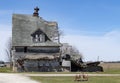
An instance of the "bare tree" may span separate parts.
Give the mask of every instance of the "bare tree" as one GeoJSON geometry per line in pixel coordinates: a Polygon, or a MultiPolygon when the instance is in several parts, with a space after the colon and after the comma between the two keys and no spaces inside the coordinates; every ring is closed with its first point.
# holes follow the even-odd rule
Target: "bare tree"
{"type": "Polygon", "coordinates": [[[11,51],[12,47],[12,41],[11,37],[10,37],[7,42],[5,52],[6,52],[6,56],[8,60],[9,63],[10,61],[10,66],[12,66],[12,55],[11,51]]]}
{"type": "Polygon", "coordinates": [[[65,54],[70,55],[71,59],[73,60],[82,59],[84,57],[82,55],[76,47],[72,46],[67,43],[63,43],[65,44],[62,44],[61,51],[62,56],[63,56],[67,55],[65,54]]]}
{"type": "Polygon", "coordinates": [[[60,43],[60,39],[64,36],[64,31],[59,28],[58,29],[58,34],[59,41],[60,43]]]}
{"type": "Polygon", "coordinates": [[[60,43],[60,38],[63,35],[63,31],[60,30],[58,27],[57,29],[53,30],[53,32],[51,32],[53,35],[51,36],[51,40],[53,40],[54,42],[57,42],[60,43]],[[54,34],[53,33],[54,33],[54,34]]]}
{"type": "Polygon", "coordinates": [[[81,58],[82,60],[83,58],[83,56],[76,47],[72,46],[70,51],[71,59],[76,60],[81,58]]]}

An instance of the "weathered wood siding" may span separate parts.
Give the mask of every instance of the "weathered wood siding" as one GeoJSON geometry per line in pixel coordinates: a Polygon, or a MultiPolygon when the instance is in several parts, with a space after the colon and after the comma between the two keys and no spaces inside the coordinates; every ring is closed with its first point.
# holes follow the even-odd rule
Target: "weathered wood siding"
{"type": "Polygon", "coordinates": [[[26,71],[33,71],[46,72],[54,71],[58,71],[59,67],[60,67],[59,62],[58,62],[54,60],[51,61],[47,60],[27,60],[25,61],[24,62],[24,66],[26,71]]]}
{"type": "Polygon", "coordinates": [[[16,47],[15,50],[16,48],[16,52],[22,52],[35,53],[58,53],[60,49],[58,48],[60,47],[16,47]]]}

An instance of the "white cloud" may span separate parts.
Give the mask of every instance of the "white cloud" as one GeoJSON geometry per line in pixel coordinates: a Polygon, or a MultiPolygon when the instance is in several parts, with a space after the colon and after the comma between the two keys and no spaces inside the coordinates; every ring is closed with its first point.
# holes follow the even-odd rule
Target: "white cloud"
{"type": "Polygon", "coordinates": [[[69,35],[63,36],[65,37],[60,40],[63,42],[67,42],[71,44],[72,45],[76,46],[83,55],[85,60],[89,61],[93,61],[97,60],[98,55],[100,58],[100,60],[111,61],[115,61],[120,60],[120,42],[119,44],[120,40],[120,31],[112,31],[110,32],[109,32],[102,36],[95,36],[89,35],[91,36],[87,35],[69,35]]]}

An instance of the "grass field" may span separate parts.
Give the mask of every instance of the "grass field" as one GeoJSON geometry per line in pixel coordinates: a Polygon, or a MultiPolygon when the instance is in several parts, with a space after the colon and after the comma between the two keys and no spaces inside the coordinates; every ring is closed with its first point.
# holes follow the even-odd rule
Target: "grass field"
{"type": "Polygon", "coordinates": [[[0,73],[11,73],[12,71],[12,69],[7,67],[1,67],[0,69],[0,73]]]}
{"type": "MultiPolygon", "coordinates": [[[[19,73],[32,74],[80,74],[82,72],[14,72],[9,68],[0,68],[0,73],[19,73]]],[[[103,72],[84,72],[87,74],[120,74],[120,69],[108,69],[110,70],[106,70],[103,72]]]]}
{"type": "Polygon", "coordinates": [[[103,63],[99,65],[102,66],[104,71],[103,73],[107,73],[116,74],[120,74],[120,63],[103,63]]]}
{"type": "Polygon", "coordinates": [[[120,83],[120,77],[89,77],[89,80],[87,81],[80,81],[78,82],[74,81],[74,77],[31,77],[31,79],[36,80],[43,83],[120,83]]]}

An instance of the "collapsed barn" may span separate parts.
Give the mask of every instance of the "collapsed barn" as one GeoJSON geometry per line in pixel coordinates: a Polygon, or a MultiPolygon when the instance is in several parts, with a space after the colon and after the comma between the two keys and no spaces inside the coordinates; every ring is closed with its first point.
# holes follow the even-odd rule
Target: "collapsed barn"
{"type": "Polygon", "coordinates": [[[103,69],[100,65],[99,67],[100,62],[99,61],[93,62],[83,62],[83,58],[81,57],[83,57],[81,53],[79,53],[79,51],[75,48],[74,47],[69,45],[70,44],[65,43],[64,44],[63,43],[61,47],[62,49],[61,55],[62,57],[62,67],[63,71],[69,71],[74,72],[78,71],[87,72],[98,72],[98,71],[102,72],[103,70],[103,69]]]}
{"type": "Polygon", "coordinates": [[[80,58],[79,53],[77,56],[73,57],[71,55],[75,55],[75,52],[72,52],[72,54],[70,52],[71,47],[69,48],[64,47],[64,44],[61,44],[60,41],[58,26],[57,22],[47,21],[40,17],[38,12],[39,10],[39,9],[37,6],[34,10],[34,11],[33,15],[17,14],[13,14],[12,19],[12,55],[13,67],[13,71],[19,72],[28,71],[32,71],[47,72],[64,71],[64,70],[73,71],[89,71],[89,68],[92,68],[92,71],[102,71],[101,67],[97,67],[99,63],[92,63],[84,64],[81,60],[81,56],[80,58]],[[68,50],[63,50],[66,49],[68,50]],[[67,55],[67,59],[66,57],[67,55]],[[61,48],[62,47],[64,48],[61,48]]]}
{"type": "Polygon", "coordinates": [[[34,10],[34,12],[33,15],[15,14],[13,14],[12,21],[13,26],[12,29],[12,47],[13,65],[13,70],[16,71],[51,71],[59,71],[60,67],[59,63],[60,53],[60,46],[59,39],[58,26],[57,22],[45,21],[47,20],[42,19],[42,17],[39,17],[39,13],[38,12],[39,8],[37,6],[34,10]]]}

